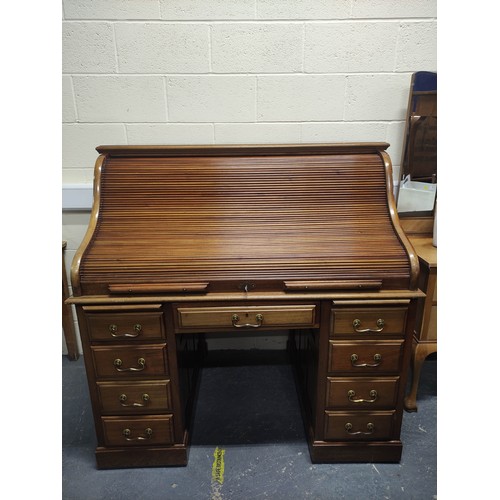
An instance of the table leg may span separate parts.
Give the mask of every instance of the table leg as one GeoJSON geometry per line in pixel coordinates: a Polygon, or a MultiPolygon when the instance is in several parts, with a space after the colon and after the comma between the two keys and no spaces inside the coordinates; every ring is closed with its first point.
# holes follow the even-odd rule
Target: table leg
{"type": "Polygon", "coordinates": [[[404,401],[405,410],[409,412],[414,412],[418,411],[416,402],[419,382],[422,366],[425,360],[428,355],[437,351],[436,344],[434,343],[419,343],[415,341],[412,348],[412,361],[411,365],[412,377],[412,382],[410,390],[404,401]]]}
{"type": "Polygon", "coordinates": [[[67,347],[68,353],[68,358],[71,360],[76,360],[79,358],[79,354],[73,317],[70,305],[64,303],[69,295],[69,288],[65,266],[64,255],[65,244],[63,242],[62,273],[62,326],[67,347]]]}

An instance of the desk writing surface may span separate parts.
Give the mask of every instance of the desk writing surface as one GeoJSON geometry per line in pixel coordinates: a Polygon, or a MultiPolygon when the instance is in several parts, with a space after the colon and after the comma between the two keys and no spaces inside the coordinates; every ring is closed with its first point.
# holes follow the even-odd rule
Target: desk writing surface
{"type": "Polygon", "coordinates": [[[413,246],[418,256],[424,260],[431,268],[437,267],[437,248],[433,244],[433,239],[430,237],[422,237],[410,236],[409,239],[413,246]]]}

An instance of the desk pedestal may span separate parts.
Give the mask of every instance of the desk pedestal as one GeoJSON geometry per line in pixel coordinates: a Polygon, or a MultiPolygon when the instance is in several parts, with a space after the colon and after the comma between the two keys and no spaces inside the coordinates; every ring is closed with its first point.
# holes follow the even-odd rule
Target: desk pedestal
{"type": "Polygon", "coordinates": [[[313,462],[398,462],[402,448],[400,434],[406,373],[411,353],[412,324],[417,303],[415,299],[391,296],[381,299],[322,299],[311,297],[307,300],[231,300],[204,302],[184,301],[89,303],[77,307],[98,443],[96,455],[98,468],[109,468],[186,465],[188,461],[190,422],[196,400],[197,378],[206,350],[205,333],[214,332],[231,335],[288,329],[289,335],[288,348],[295,367],[297,387],[313,462]]]}

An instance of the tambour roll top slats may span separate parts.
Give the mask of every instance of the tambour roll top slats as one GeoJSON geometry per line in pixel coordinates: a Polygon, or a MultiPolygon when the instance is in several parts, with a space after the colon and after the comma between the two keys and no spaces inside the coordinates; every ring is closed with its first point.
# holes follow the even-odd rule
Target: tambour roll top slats
{"type": "Polygon", "coordinates": [[[411,284],[411,260],[391,210],[391,196],[388,192],[390,168],[382,152],[387,145],[379,145],[220,147],[102,147],[97,149],[105,155],[96,171],[96,196],[93,207],[95,222],[81,248],[73,285],[79,294],[106,294],[113,291],[173,289],[203,291],[235,291],[248,284],[258,290],[293,290],[298,282],[311,290],[317,285],[326,288],[372,285],[379,288],[409,288],[411,284]]]}

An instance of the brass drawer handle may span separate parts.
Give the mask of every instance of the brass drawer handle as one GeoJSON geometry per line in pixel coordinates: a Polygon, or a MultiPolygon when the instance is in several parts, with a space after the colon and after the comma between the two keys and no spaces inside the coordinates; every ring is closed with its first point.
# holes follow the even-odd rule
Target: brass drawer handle
{"type": "Polygon", "coordinates": [[[366,427],[367,427],[367,431],[358,431],[352,432],[353,425],[350,423],[346,423],[345,426],[345,430],[351,435],[368,435],[373,434],[375,427],[373,423],[368,423],[366,427]]]}
{"type": "Polygon", "coordinates": [[[376,390],[372,390],[368,393],[372,399],[365,399],[359,398],[355,399],[356,394],[354,390],[349,390],[347,394],[348,394],[348,398],[350,402],[357,403],[373,403],[377,400],[378,396],[378,394],[376,390]]]}
{"type": "Polygon", "coordinates": [[[243,328],[248,327],[257,328],[261,326],[262,326],[263,320],[264,319],[262,314],[258,314],[255,316],[257,323],[258,324],[249,324],[251,323],[243,324],[238,324],[239,319],[240,319],[238,315],[233,313],[232,318],[232,325],[237,328],[243,328]]]}
{"type": "Polygon", "coordinates": [[[375,367],[379,366],[382,362],[382,355],[377,353],[373,357],[375,363],[357,363],[358,359],[358,355],[354,353],[350,356],[352,366],[357,367],[375,367]]]}
{"type": "Polygon", "coordinates": [[[132,372],[144,370],[145,366],[145,359],[141,357],[142,358],[138,358],[137,363],[139,365],[138,369],[137,367],[122,368],[121,367],[123,363],[122,360],[118,358],[114,360],[113,364],[114,364],[116,370],[120,372],[127,372],[132,371],[132,372]]]}
{"type": "Polygon", "coordinates": [[[122,431],[122,432],[125,437],[126,441],[133,441],[146,440],[151,439],[153,432],[154,431],[150,428],[146,428],[144,432],[144,436],[139,435],[139,436],[134,437],[130,437],[131,435],[131,430],[127,428],[122,431]]]}
{"type": "Polygon", "coordinates": [[[385,325],[385,323],[384,319],[379,319],[376,321],[377,329],[368,328],[364,328],[364,329],[359,328],[361,325],[361,320],[359,319],[354,319],[353,324],[354,331],[358,333],[378,333],[382,331],[385,325]]]}
{"type": "Polygon", "coordinates": [[[126,394],[120,394],[119,399],[121,406],[126,407],[142,407],[147,406],[148,403],[150,399],[150,397],[147,393],[143,393],[145,394],[142,394],[142,400],[145,402],[143,403],[134,402],[130,403],[126,403],[126,402],[128,398],[126,394]]]}
{"type": "Polygon", "coordinates": [[[134,333],[129,333],[117,334],[118,328],[119,327],[115,324],[110,324],[108,328],[111,334],[114,338],[134,338],[140,335],[142,330],[142,325],[140,324],[135,324],[133,327],[134,333]]]}

